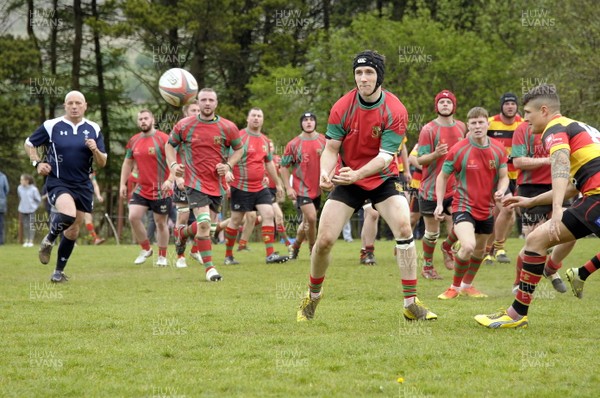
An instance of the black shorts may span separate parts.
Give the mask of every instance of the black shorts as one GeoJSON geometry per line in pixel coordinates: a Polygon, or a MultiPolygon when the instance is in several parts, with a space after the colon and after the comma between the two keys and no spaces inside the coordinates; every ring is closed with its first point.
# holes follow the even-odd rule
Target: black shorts
{"type": "Polygon", "coordinates": [[[491,217],[486,220],[475,220],[470,213],[466,212],[456,212],[452,214],[453,222],[455,224],[462,222],[471,222],[474,226],[474,233],[479,234],[488,235],[492,233],[494,228],[494,219],[495,218],[491,217]]]}
{"type": "MultiPolygon", "coordinates": [[[[541,205],[530,208],[521,208],[522,221],[523,225],[535,225],[548,219],[548,215],[552,212],[552,205],[541,205]]],[[[551,190],[552,186],[551,184],[522,184],[517,187],[517,195],[529,198],[533,197],[551,190]]]]}
{"type": "Polygon", "coordinates": [[[54,208],[57,198],[64,193],[70,195],[73,199],[77,210],[87,213],[92,213],[93,209],[93,189],[91,182],[78,185],[67,184],[63,181],[53,178],[48,178],[46,184],[48,196],[48,201],[54,208]]]}
{"type": "Polygon", "coordinates": [[[600,238],[600,194],[589,196],[584,196],[575,200],[572,205],[572,206],[566,209],[563,214],[562,222],[573,235],[577,239],[584,237],[592,233],[593,233],[600,238]]]}
{"type": "Polygon", "coordinates": [[[175,183],[173,191],[173,203],[183,203],[188,204],[187,195],[184,187],[184,190],[179,189],[175,183]]]}
{"type": "Polygon", "coordinates": [[[329,196],[329,199],[335,200],[341,202],[354,209],[355,211],[361,208],[364,204],[365,200],[370,199],[375,209],[377,203],[382,202],[394,195],[400,195],[400,184],[396,178],[389,178],[376,188],[370,191],[364,189],[354,184],[350,185],[340,185],[336,186],[329,196]]]}
{"type": "Polygon", "coordinates": [[[169,214],[171,209],[172,199],[171,197],[164,198],[155,200],[151,200],[141,196],[137,193],[133,193],[129,201],[129,205],[138,205],[146,207],[150,209],[155,213],[163,215],[169,214]]]}
{"type": "Polygon", "coordinates": [[[317,211],[319,211],[321,204],[321,197],[320,195],[313,199],[309,198],[311,197],[301,196],[297,196],[296,200],[296,204],[298,209],[301,209],[302,206],[312,203],[317,211]]]}
{"type": "Polygon", "coordinates": [[[276,203],[277,201],[277,189],[275,188],[268,188],[268,189],[272,196],[272,203],[276,203]]]}
{"type": "Polygon", "coordinates": [[[419,199],[418,194],[418,189],[412,188],[410,188],[408,192],[409,196],[409,204],[410,212],[413,213],[420,213],[419,199]]]}
{"type": "Polygon", "coordinates": [[[400,184],[401,188],[401,192],[408,192],[410,189],[408,180],[403,173],[402,173],[398,175],[398,181],[400,184]]]}
{"type": "Polygon", "coordinates": [[[231,188],[231,210],[238,212],[247,212],[256,210],[256,205],[266,204],[268,205],[272,205],[272,195],[268,188],[265,188],[257,192],[248,192],[232,187],[231,188]]]}
{"type": "MultiPolygon", "coordinates": [[[[432,217],[437,206],[437,202],[423,199],[424,198],[419,198],[419,208],[422,215],[432,217]]],[[[442,205],[443,203],[443,213],[447,215],[451,215],[451,208],[453,199],[454,198],[450,197],[443,200],[442,205]]]]}
{"type": "Polygon", "coordinates": [[[214,196],[206,194],[189,187],[186,187],[186,194],[188,201],[189,207],[192,212],[194,208],[197,208],[207,206],[215,213],[220,213],[221,209],[221,196],[214,196]]]}

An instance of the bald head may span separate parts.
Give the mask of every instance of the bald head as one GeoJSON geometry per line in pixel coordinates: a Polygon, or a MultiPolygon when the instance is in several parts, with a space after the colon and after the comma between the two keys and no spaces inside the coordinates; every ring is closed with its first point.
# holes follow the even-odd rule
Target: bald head
{"type": "Polygon", "coordinates": [[[65,111],[65,118],[73,123],[77,124],[82,120],[87,109],[87,104],[84,96],[81,92],[77,91],[70,91],[65,97],[64,107],[65,111]]]}
{"type": "Polygon", "coordinates": [[[65,104],[70,99],[78,98],[79,99],[84,103],[86,102],[85,99],[84,95],[80,92],[75,90],[68,92],[65,97],[65,104]]]}

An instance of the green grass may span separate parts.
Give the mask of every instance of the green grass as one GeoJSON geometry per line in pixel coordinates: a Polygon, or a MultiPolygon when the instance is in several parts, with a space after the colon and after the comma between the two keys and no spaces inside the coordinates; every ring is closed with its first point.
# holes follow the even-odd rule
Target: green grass
{"type": "MultiPolygon", "coordinates": [[[[442,301],[436,298],[450,283],[451,273],[439,267],[444,281],[419,280],[419,296],[440,318],[434,323],[406,323],[401,316],[401,291],[398,268],[392,263],[392,242],[376,242],[377,267],[358,266],[359,243],[338,242],[324,286],[324,296],[313,322],[298,324],[295,319],[297,305],[306,285],[309,269],[306,247],[299,260],[279,265],[265,265],[262,244],[251,243],[252,252],[236,256],[243,265],[218,267],[225,280],[220,283],[205,282],[203,269],[198,264],[186,269],[154,268],[150,261],[140,267],[132,264],[139,250],[135,245],[77,246],[66,271],[71,277],[69,284],[51,285],[48,281],[52,267],[39,265],[36,250],[13,245],[0,247],[1,296],[0,395],[4,397],[198,397],[485,397],[593,397],[600,391],[596,321],[599,317],[600,284],[592,277],[586,286],[584,300],[554,292],[544,280],[530,312],[530,328],[515,330],[488,330],[476,324],[474,314],[493,312],[512,303],[511,287],[514,273],[512,265],[482,266],[475,285],[491,297],[442,301]]],[[[564,266],[580,266],[597,251],[597,239],[582,239],[564,266]]],[[[513,258],[524,241],[511,239],[507,250],[513,258]]],[[[222,262],[225,247],[219,244],[214,252],[218,265],[222,262]]],[[[437,264],[443,264],[437,252],[437,264]]]]}

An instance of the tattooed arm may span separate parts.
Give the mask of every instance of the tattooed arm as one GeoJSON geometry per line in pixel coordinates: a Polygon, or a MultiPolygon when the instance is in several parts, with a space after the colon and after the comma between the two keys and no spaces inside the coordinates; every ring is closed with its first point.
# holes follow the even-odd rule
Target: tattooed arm
{"type": "Polygon", "coordinates": [[[566,190],[570,179],[570,153],[568,149],[564,148],[556,151],[550,156],[552,181],[553,199],[553,211],[557,208],[562,208],[566,190]]]}
{"type": "Polygon", "coordinates": [[[552,237],[558,240],[558,227],[562,220],[563,209],[562,207],[566,192],[571,178],[570,175],[570,152],[568,148],[563,148],[556,151],[550,155],[552,182],[552,217],[550,221],[549,231],[552,237]]]}

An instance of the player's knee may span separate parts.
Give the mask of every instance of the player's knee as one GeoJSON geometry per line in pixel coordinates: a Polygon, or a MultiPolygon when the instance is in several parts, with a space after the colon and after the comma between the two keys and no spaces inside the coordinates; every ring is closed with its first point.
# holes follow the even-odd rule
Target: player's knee
{"type": "Polygon", "coordinates": [[[317,221],[317,219],[316,214],[310,214],[305,217],[305,220],[306,224],[313,225],[315,225],[317,221]]]}
{"type": "Polygon", "coordinates": [[[535,229],[528,234],[525,240],[525,250],[531,251],[539,253],[546,253],[547,249],[556,244],[556,242],[552,243],[549,241],[547,229],[543,226],[542,226],[535,229]]]}
{"type": "Polygon", "coordinates": [[[337,239],[337,236],[333,236],[332,234],[328,233],[323,234],[323,233],[318,236],[317,242],[321,252],[322,251],[329,252],[333,247],[337,239]]]}
{"type": "Polygon", "coordinates": [[[77,224],[73,224],[66,229],[63,233],[65,237],[71,240],[75,240],[78,238],[80,230],[79,223],[75,223],[77,224]]]}
{"type": "Polygon", "coordinates": [[[184,206],[180,207],[177,207],[177,213],[179,214],[183,214],[188,215],[190,210],[188,206],[184,206]]]}
{"type": "Polygon", "coordinates": [[[142,218],[142,215],[140,214],[134,213],[130,213],[128,216],[128,221],[129,219],[130,223],[141,222],[142,218]]]}
{"type": "Polygon", "coordinates": [[[474,254],[475,250],[475,243],[473,242],[467,241],[465,242],[461,241],[461,246],[458,253],[458,256],[463,259],[468,259],[474,254]]]}
{"type": "Polygon", "coordinates": [[[197,215],[196,218],[198,228],[199,232],[200,230],[205,231],[209,231],[210,229],[211,222],[210,218],[210,214],[207,212],[202,212],[197,215]]]}
{"type": "Polygon", "coordinates": [[[162,219],[155,220],[155,225],[156,223],[157,228],[162,229],[167,229],[168,227],[168,221],[165,217],[165,219],[160,218],[162,219]]]}
{"type": "Polygon", "coordinates": [[[423,238],[431,242],[436,242],[440,235],[439,231],[435,232],[428,231],[426,230],[423,238]]]}

